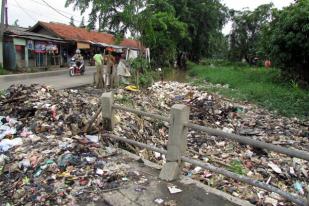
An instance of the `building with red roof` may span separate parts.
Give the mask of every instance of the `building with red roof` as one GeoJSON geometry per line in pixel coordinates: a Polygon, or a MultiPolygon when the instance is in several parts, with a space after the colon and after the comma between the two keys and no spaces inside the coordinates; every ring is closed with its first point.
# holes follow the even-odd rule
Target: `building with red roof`
{"type": "Polygon", "coordinates": [[[4,55],[7,55],[4,62],[7,69],[29,68],[40,68],[59,67],[66,66],[77,49],[80,49],[86,64],[93,64],[92,56],[99,51],[103,54],[108,50],[110,51],[114,51],[114,55],[120,57],[123,52],[127,56],[132,53],[137,54],[143,49],[142,45],[139,41],[131,39],[124,39],[118,44],[114,35],[102,32],[90,31],[85,28],[81,28],[59,23],[50,22],[50,23],[40,21],[29,29],[17,27],[9,27],[5,33],[4,55]]]}
{"type": "Polygon", "coordinates": [[[136,40],[128,39],[124,39],[118,46],[115,42],[115,37],[111,34],[100,32],[90,31],[85,28],[81,28],[68,25],[61,23],[57,23],[51,22],[49,23],[40,21],[29,30],[29,31],[37,33],[46,34],[56,37],[60,38],[67,41],[75,42],[82,47],[87,45],[84,44],[92,44],[105,45],[110,47],[121,48],[140,49],[142,46],[140,42],[136,40]]]}

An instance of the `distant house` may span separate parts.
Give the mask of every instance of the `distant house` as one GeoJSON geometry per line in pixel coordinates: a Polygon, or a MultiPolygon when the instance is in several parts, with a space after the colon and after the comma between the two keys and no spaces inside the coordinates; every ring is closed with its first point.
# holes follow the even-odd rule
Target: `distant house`
{"type": "Polygon", "coordinates": [[[56,23],[52,22],[48,23],[39,21],[37,24],[32,27],[29,31],[36,33],[52,36],[56,38],[60,38],[67,42],[67,47],[63,47],[61,51],[62,54],[66,54],[69,58],[73,55],[76,49],[80,49],[83,55],[86,59],[90,60],[95,51],[95,50],[99,49],[103,52],[106,47],[114,48],[115,51],[121,53],[125,52],[128,53],[132,52],[137,53],[143,48],[140,42],[135,40],[127,39],[123,39],[121,43],[116,45],[115,38],[112,34],[103,33],[103,32],[90,31],[84,28],[80,28],[60,23],[56,23]]]}
{"type": "Polygon", "coordinates": [[[53,66],[58,67],[64,64],[64,60],[62,59],[59,51],[61,47],[66,47],[67,43],[60,38],[38,33],[30,32],[25,28],[18,27],[14,26],[8,26],[5,31],[4,36],[4,68],[13,70],[19,68],[25,68],[29,67],[33,68],[38,67],[44,67],[44,68],[53,66]]]}
{"type": "Polygon", "coordinates": [[[139,52],[144,49],[139,41],[130,39],[124,39],[118,44],[116,44],[116,39],[112,34],[102,33],[104,32],[89,31],[84,28],[80,28],[60,23],[49,23],[40,21],[29,29],[12,26],[8,26],[5,32],[4,45],[4,65],[6,69],[28,68],[40,68],[59,67],[66,66],[70,59],[75,53],[76,49],[80,49],[85,59],[91,64],[92,57],[97,50],[99,50],[103,53],[107,47],[113,48],[115,53],[125,53],[127,57],[129,56],[136,57],[139,52]]]}

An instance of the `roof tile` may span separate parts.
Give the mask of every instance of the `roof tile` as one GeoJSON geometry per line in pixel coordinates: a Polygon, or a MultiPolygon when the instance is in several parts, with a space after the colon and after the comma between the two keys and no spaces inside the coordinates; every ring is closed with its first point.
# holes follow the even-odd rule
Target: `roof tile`
{"type": "MultiPolygon", "coordinates": [[[[60,23],[55,23],[51,22],[49,23],[40,21],[39,23],[44,27],[51,31],[60,37],[66,40],[80,41],[83,42],[87,41],[98,42],[108,44],[114,44],[115,39],[113,35],[101,32],[88,31],[87,29],[75,27],[73,26],[60,23]]],[[[141,43],[139,41],[130,39],[125,39],[121,42],[121,46],[139,48],[141,47],[141,43]]]]}

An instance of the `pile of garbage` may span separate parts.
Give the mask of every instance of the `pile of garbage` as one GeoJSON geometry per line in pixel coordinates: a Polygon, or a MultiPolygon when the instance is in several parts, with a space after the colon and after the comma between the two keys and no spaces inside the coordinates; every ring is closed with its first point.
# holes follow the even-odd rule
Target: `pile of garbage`
{"type": "MultiPolygon", "coordinates": [[[[98,95],[91,94],[76,90],[57,91],[49,87],[37,85],[25,86],[19,85],[10,87],[0,99],[0,205],[77,205],[81,202],[92,202],[98,200],[102,192],[116,189],[126,184],[132,179],[137,180],[143,177],[135,172],[128,164],[130,158],[121,156],[115,148],[100,141],[100,135],[96,134],[91,135],[83,133],[83,128],[98,107],[98,95]]],[[[96,133],[99,128],[96,122],[90,132],[96,133]]]]}
{"type": "MultiPolygon", "coordinates": [[[[101,116],[96,120],[86,134],[84,129],[99,107],[99,98],[102,92],[91,87],[58,91],[46,86],[36,85],[27,86],[21,85],[12,85],[0,98],[0,188],[0,204],[8,203],[24,205],[39,204],[74,204],[80,199],[93,199],[102,191],[118,187],[130,178],[130,170],[126,168],[126,161],[121,158],[113,157],[114,151],[113,147],[109,145],[103,145],[99,137],[102,133],[101,116]]],[[[135,92],[118,89],[115,93],[115,100],[117,104],[169,117],[170,108],[175,104],[187,104],[190,108],[190,119],[193,123],[222,130],[229,133],[234,133],[277,145],[309,151],[309,122],[302,121],[295,118],[282,117],[251,104],[244,102],[236,102],[215,94],[209,93],[189,84],[174,82],[157,82],[148,89],[135,92]]],[[[306,196],[309,192],[308,187],[309,183],[308,178],[309,166],[308,162],[298,159],[256,148],[194,130],[189,130],[188,137],[188,154],[193,158],[225,168],[233,172],[251,177],[291,193],[306,196]]],[[[292,205],[274,193],[270,193],[236,181],[189,164],[185,164],[184,175],[191,177],[211,186],[229,193],[237,197],[247,200],[256,205],[292,205]]],[[[113,134],[166,149],[169,123],[118,110],[115,114],[116,125],[113,134]]],[[[139,155],[144,158],[162,165],[166,160],[164,155],[119,142],[119,146],[139,155]]]]}
{"type": "MultiPolygon", "coordinates": [[[[116,102],[144,111],[169,116],[170,108],[175,104],[187,104],[190,108],[190,119],[193,123],[222,130],[229,133],[234,133],[277,145],[309,151],[309,123],[293,118],[282,117],[248,103],[232,101],[221,96],[202,91],[197,87],[182,83],[174,82],[157,82],[145,91],[135,93],[119,90],[115,96],[116,102]]],[[[280,188],[285,191],[303,196],[309,193],[309,183],[308,179],[309,165],[307,161],[244,145],[216,136],[211,136],[203,132],[189,130],[188,139],[188,150],[191,157],[225,168],[233,172],[251,177],[280,188]]],[[[184,174],[212,186],[258,205],[291,205],[274,193],[267,192],[210,172],[201,168],[186,164],[184,174]]],[[[168,137],[168,123],[126,112],[118,112],[116,116],[118,120],[114,134],[166,149],[168,137]]],[[[128,148],[146,158],[161,164],[165,163],[165,157],[155,152],[128,148]]]]}

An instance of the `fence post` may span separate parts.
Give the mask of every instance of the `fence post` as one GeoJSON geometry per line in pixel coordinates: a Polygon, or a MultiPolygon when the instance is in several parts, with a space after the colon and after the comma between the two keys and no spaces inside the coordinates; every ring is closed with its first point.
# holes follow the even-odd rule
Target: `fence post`
{"type": "Polygon", "coordinates": [[[168,181],[172,181],[177,179],[180,173],[182,168],[181,157],[185,152],[187,148],[187,137],[188,129],[184,126],[189,120],[189,109],[186,105],[176,104],[171,108],[171,112],[169,134],[167,149],[168,149],[166,158],[167,162],[163,167],[160,173],[160,179],[168,181]]]}
{"type": "Polygon", "coordinates": [[[109,131],[112,131],[114,127],[113,114],[113,108],[112,108],[114,101],[113,97],[113,93],[111,92],[107,92],[109,93],[103,93],[101,97],[102,110],[102,114],[103,128],[109,131]]]}

